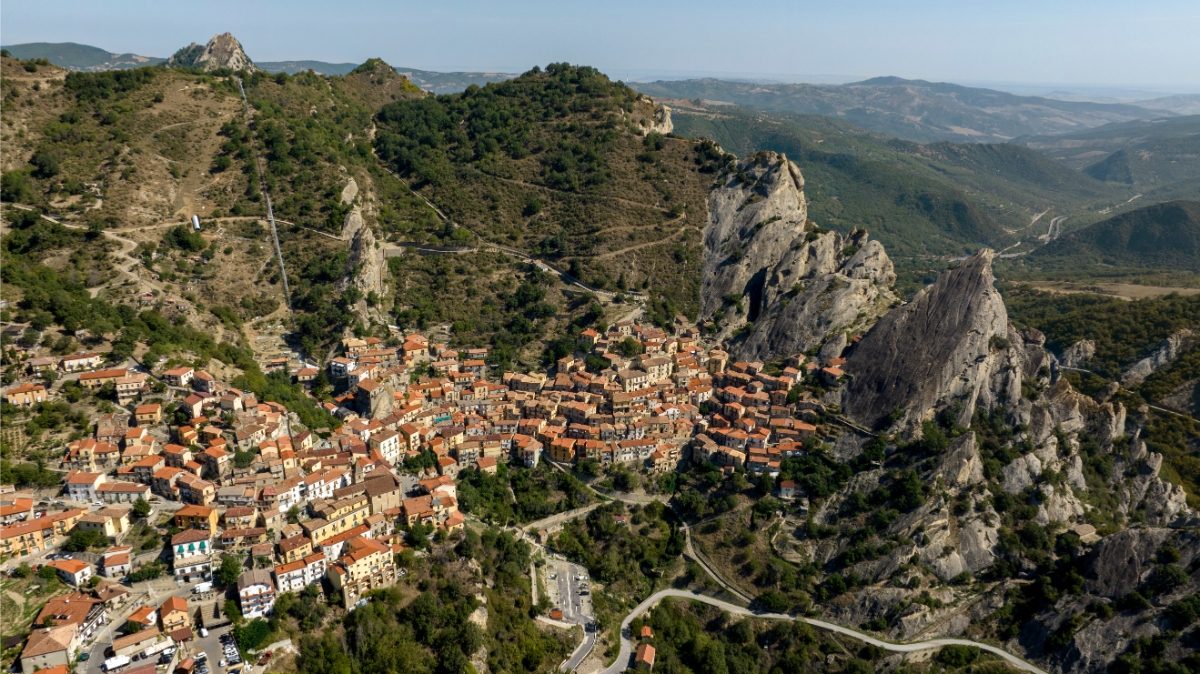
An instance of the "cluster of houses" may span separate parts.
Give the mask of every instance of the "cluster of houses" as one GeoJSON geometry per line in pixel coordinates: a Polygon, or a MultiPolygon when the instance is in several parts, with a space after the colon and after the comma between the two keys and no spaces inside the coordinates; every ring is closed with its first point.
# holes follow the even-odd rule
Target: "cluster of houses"
{"type": "MultiPolygon", "coordinates": [[[[838,359],[820,365],[797,355],[781,367],[732,361],[724,351],[704,345],[695,327],[680,319],[671,332],[634,321],[582,332],[577,353],[561,358],[550,372],[489,376],[486,349],[456,350],[413,333],[391,344],[376,338],[342,340],[342,355],[328,361],[326,373],[307,365],[292,371],[300,385],[329,380],[338,394],[323,407],[341,422],[336,429],[305,429],[285,407],[228,385],[205,371],[183,365],[154,374],[103,367],[98,353],[29,360],[30,373],[36,376],[52,368],[74,376],[89,390],[111,383],[124,410],[98,415],[92,436],[72,441],[63,448],[63,507],[52,511],[30,496],[7,494],[0,501],[0,558],[52,553],[73,530],[99,531],[114,544],[90,562],[58,559],[46,563],[77,592],[53,602],[49,620],[39,619],[21,657],[26,672],[64,662],[114,614],[127,590],[106,582],[87,592],[94,575],[117,582],[154,560],[122,543],[140,500],[171,514],[163,558],[183,589],[210,581],[226,555],[242,560],[243,572],[230,593],[247,619],[269,615],[279,594],[320,586],[351,611],[373,590],[393,584],[404,574],[395,562],[407,529],[418,526],[450,532],[463,527],[455,482],[461,470],[495,471],[501,462],[535,468],[543,458],[566,464],[586,461],[655,473],[674,471],[686,455],[724,467],[775,475],[782,458],[801,451],[817,430],[823,407],[802,384],[808,378],[841,378],[838,359]]],[[[123,622],[140,628],[113,640],[113,654],[143,653],[190,639],[193,626],[185,597],[173,596],[162,602],[133,606],[123,622]]],[[[29,405],[48,396],[45,385],[26,382],[3,392],[10,405],[29,405]]],[[[653,665],[653,647],[646,642],[645,665],[653,665]]]]}
{"type": "Polygon", "coordinates": [[[672,333],[650,325],[630,322],[618,323],[602,334],[591,328],[580,333],[580,352],[560,359],[550,373],[504,373],[499,382],[487,377],[486,350],[461,353],[411,334],[403,347],[384,347],[380,340],[345,340],[345,355],[330,362],[328,377],[345,392],[329,408],[333,413],[354,418],[347,426],[368,433],[390,461],[399,452],[432,451],[443,474],[467,467],[491,468],[493,460],[535,466],[544,457],[561,464],[592,460],[602,466],[621,465],[654,473],[676,470],[689,446],[696,450],[695,458],[730,467],[777,473],[780,457],[803,449],[805,439],[814,434],[823,404],[800,387],[807,379],[843,376],[833,361],[822,366],[795,355],[777,374],[768,374],[763,363],[732,362],[724,350],[705,348],[696,330],[681,319],[672,333]],[[413,380],[413,363],[421,362],[429,374],[413,380]]]}

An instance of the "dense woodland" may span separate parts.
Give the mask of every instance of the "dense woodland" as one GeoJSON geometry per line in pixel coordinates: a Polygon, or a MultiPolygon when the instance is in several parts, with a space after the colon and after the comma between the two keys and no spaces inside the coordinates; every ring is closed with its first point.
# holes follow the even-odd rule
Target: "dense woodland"
{"type": "Polygon", "coordinates": [[[417,596],[396,586],[376,593],[372,602],[346,616],[338,630],[328,629],[300,640],[301,652],[297,661],[301,674],[339,674],[391,672],[398,674],[456,674],[477,671],[470,662],[486,648],[486,667],[493,672],[547,671],[557,665],[570,649],[566,641],[538,628],[532,620],[537,610],[532,606],[528,572],[530,557],[529,545],[514,538],[511,533],[489,528],[480,532],[468,531],[461,541],[428,566],[432,577],[419,583],[417,596]],[[479,576],[461,570],[452,560],[462,558],[478,561],[479,576]],[[470,616],[482,606],[486,607],[486,628],[476,624],[470,616]],[[481,603],[476,595],[482,594],[487,603],[481,603]]]}

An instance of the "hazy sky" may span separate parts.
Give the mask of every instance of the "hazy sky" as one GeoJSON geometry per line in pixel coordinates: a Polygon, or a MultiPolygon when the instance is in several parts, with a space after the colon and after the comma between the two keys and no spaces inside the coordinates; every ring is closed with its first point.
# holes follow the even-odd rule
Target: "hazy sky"
{"type": "Polygon", "coordinates": [[[1200,91],[1200,2],[1194,0],[752,0],[748,2],[697,0],[510,1],[460,0],[369,2],[292,0],[288,2],[138,0],[94,2],[67,0],[4,0],[0,6],[0,43],[75,41],[117,51],[166,56],[190,41],[205,42],[213,33],[230,31],[241,40],[252,59],[266,61],[300,59],[355,63],[379,55],[393,65],[434,70],[487,70],[517,72],[556,60],[590,64],[618,77],[635,78],[649,75],[718,74],[818,81],[843,81],[885,75],[963,82],[1102,85],[1200,91]]]}

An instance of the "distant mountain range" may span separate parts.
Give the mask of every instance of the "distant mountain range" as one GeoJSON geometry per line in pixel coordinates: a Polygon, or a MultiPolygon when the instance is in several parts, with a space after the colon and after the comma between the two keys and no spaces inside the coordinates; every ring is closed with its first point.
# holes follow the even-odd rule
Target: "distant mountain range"
{"type": "MultiPolygon", "coordinates": [[[[118,54],[93,46],[69,42],[65,43],[28,43],[3,46],[12,56],[22,59],[45,59],[53,64],[70,70],[85,71],[118,70],[157,65],[167,62],[167,58],[127,54],[118,54]]],[[[513,78],[515,74],[484,72],[437,72],[410,68],[396,67],[398,73],[406,75],[421,88],[438,94],[462,91],[472,84],[479,85],[513,78]]],[[[355,63],[334,63],[312,60],[294,60],[296,61],[255,62],[255,67],[268,72],[283,72],[291,74],[311,70],[324,75],[345,75],[359,65],[355,63]]]]}
{"type": "Polygon", "coordinates": [[[1004,142],[1020,136],[1069,133],[1112,123],[1168,117],[1175,113],[1129,104],[1114,104],[1058,100],[1033,96],[1020,96],[995,90],[893,77],[881,77],[843,85],[765,84],[708,79],[651,82],[635,85],[640,91],[661,99],[680,99],[703,103],[725,103],[778,113],[806,114],[836,117],[869,130],[912,141],[1004,142]]]}
{"type": "Polygon", "coordinates": [[[51,63],[71,70],[88,71],[121,70],[156,65],[166,63],[166,58],[144,56],[130,53],[113,53],[97,47],[70,42],[64,43],[31,43],[3,46],[12,56],[22,59],[45,59],[51,63]]]}

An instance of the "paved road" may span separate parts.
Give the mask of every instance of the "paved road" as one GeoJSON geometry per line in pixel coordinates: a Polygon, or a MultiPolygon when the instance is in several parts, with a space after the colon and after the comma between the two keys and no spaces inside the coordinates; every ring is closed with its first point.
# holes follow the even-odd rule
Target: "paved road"
{"type": "Polygon", "coordinates": [[[777,613],[758,613],[744,607],[700,594],[676,589],[666,589],[656,592],[632,610],[622,622],[620,650],[615,662],[604,670],[602,674],[618,674],[626,669],[634,649],[630,626],[634,620],[648,611],[665,598],[683,598],[715,606],[731,614],[771,620],[801,621],[814,627],[850,637],[890,652],[910,653],[956,645],[974,647],[998,656],[1017,669],[1035,674],[1047,674],[1044,670],[995,646],[963,639],[951,638],[940,638],[910,643],[895,643],[882,640],[862,632],[816,619],[777,613]]]}
{"type": "Polygon", "coordinates": [[[589,631],[585,628],[584,638],[569,658],[560,667],[562,671],[571,672],[575,671],[591,653],[595,646],[598,633],[597,631],[589,631]]]}

